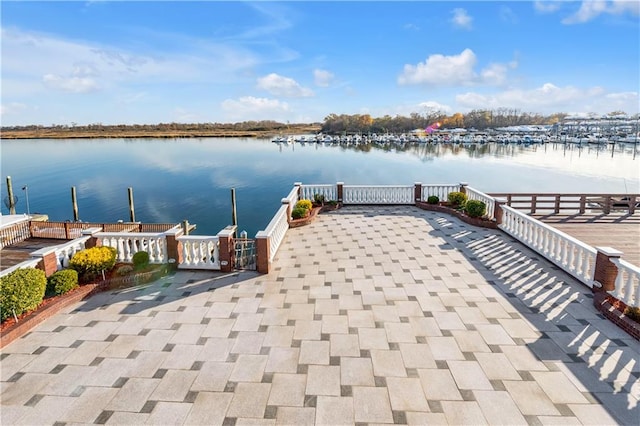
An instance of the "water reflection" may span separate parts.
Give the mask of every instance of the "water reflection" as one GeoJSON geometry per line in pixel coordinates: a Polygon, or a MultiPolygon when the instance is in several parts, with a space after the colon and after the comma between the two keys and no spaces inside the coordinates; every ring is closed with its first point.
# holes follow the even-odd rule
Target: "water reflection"
{"type": "MultiPolygon", "coordinates": [[[[78,140],[1,141],[3,177],[12,176],[14,190],[28,184],[31,210],[48,214],[52,220],[72,219],[70,187],[77,187],[80,218],[86,221],[113,221],[128,218],[127,188],[133,186],[137,220],[151,222],[179,222],[185,219],[197,224],[198,234],[214,234],[231,221],[230,188],[236,188],[240,229],[246,229],[251,236],[265,226],[294,182],[366,184],[456,183],[464,181],[487,192],[640,192],[640,173],[636,159],[637,148],[632,145],[573,145],[569,144],[517,145],[488,144],[476,145],[424,144],[375,144],[351,146],[309,143],[285,145],[254,139],[162,139],[126,140],[111,139],[107,140],[78,140]]],[[[19,200],[18,212],[26,211],[25,200],[19,200]]],[[[6,187],[2,185],[2,199],[6,194],[6,187]]],[[[9,213],[3,204],[2,214],[9,213]]]]}

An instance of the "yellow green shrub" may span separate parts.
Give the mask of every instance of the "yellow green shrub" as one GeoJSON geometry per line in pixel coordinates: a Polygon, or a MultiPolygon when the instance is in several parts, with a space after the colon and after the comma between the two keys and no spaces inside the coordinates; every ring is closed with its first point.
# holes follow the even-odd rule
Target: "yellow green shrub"
{"type": "Polygon", "coordinates": [[[117,254],[116,248],[102,246],[100,247],[94,247],[77,252],[70,260],[70,268],[76,270],[81,278],[81,281],[86,282],[94,279],[103,271],[109,271],[115,266],[117,254]]]}
{"type": "Polygon", "coordinates": [[[16,316],[33,309],[37,308],[43,300],[47,284],[47,279],[43,270],[31,268],[20,268],[0,278],[0,317],[2,321],[15,314],[16,316]]]}
{"type": "Polygon", "coordinates": [[[306,210],[311,210],[312,208],[312,202],[309,200],[299,200],[296,204],[294,208],[303,208],[306,210]]]}

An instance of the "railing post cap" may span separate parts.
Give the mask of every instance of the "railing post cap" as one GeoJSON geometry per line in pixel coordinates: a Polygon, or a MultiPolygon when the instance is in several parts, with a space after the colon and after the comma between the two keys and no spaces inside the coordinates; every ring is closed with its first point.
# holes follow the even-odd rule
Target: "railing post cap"
{"type": "Polygon", "coordinates": [[[88,228],[81,231],[81,235],[91,235],[91,236],[102,231],[102,228],[100,227],[91,227],[93,228],[88,228]]]}
{"type": "Polygon", "coordinates": [[[618,258],[622,256],[624,254],[623,252],[618,250],[611,247],[595,247],[598,252],[603,254],[608,257],[618,258]]]}
{"type": "Polygon", "coordinates": [[[281,204],[290,204],[290,200],[286,198],[282,198],[281,200],[281,204]]]}
{"type": "Polygon", "coordinates": [[[344,185],[344,182],[338,182],[335,184],[340,185],[344,185]]]}
{"type": "Polygon", "coordinates": [[[422,182],[414,182],[414,185],[417,186],[421,186],[422,184],[422,182]]]}
{"type": "Polygon", "coordinates": [[[302,182],[294,182],[294,186],[302,186],[302,182]]]}
{"type": "Polygon", "coordinates": [[[460,186],[468,186],[468,182],[460,182],[460,186]]]}
{"type": "Polygon", "coordinates": [[[256,239],[264,239],[269,237],[269,236],[266,231],[262,230],[263,231],[258,231],[255,236],[256,239]]]}
{"type": "Polygon", "coordinates": [[[494,201],[497,203],[504,204],[507,202],[507,199],[503,197],[494,197],[494,201]]]}
{"type": "Polygon", "coordinates": [[[220,231],[217,235],[218,238],[227,238],[232,237],[238,227],[235,225],[228,225],[220,231]]]}

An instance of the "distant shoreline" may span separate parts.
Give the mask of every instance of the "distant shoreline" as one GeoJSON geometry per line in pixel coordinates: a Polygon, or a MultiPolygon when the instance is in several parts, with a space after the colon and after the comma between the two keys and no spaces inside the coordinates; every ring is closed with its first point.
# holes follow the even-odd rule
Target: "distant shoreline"
{"type": "Polygon", "coordinates": [[[205,131],[201,130],[145,130],[125,129],[121,131],[106,130],[92,130],[56,129],[50,128],[38,130],[3,130],[0,134],[0,139],[5,140],[34,139],[123,139],[146,138],[162,139],[185,138],[267,138],[279,135],[312,134],[320,131],[320,126],[293,126],[289,129],[256,131],[250,130],[245,131],[225,129],[205,131]]]}

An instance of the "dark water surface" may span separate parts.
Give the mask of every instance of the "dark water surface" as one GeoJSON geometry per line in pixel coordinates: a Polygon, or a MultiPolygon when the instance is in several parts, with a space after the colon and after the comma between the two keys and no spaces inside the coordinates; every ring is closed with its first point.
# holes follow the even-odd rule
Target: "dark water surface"
{"type": "MultiPolygon", "coordinates": [[[[483,192],[608,192],[623,193],[640,191],[639,148],[633,146],[521,145],[503,145],[491,144],[468,147],[444,145],[408,145],[400,148],[387,146],[345,147],[336,145],[306,144],[278,145],[267,140],[230,138],[207,138],[203,139],[168,139],[24,140],[1,140],[0,145],[2,180],[2,200],[7,196],[5,177],[12,176],[14,193],[18,198],[17,213],[27,212],[26,197],[28,192],[30,212],[46,213],[51,220],[72,220],[71,186],[76,186],[80,219],[85,221],[110,222],[129,219],[127,187],[133,187],[136,219],[143,222],[179,222],[185,219],[197,225],[196,235],[214,235],[231,221],[230,188],[236,188],[239,229],[248,231],[249,237],[265,227],[296,181],[311,184],[343,182],[347,184],[377,184],[452,183],[466,182],[483,192]]],[[[8,214],[8,208],[2,203],[2,214],[8,214]]]]}

